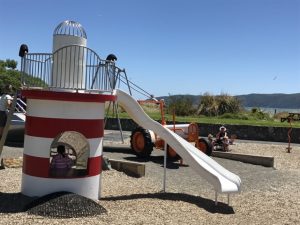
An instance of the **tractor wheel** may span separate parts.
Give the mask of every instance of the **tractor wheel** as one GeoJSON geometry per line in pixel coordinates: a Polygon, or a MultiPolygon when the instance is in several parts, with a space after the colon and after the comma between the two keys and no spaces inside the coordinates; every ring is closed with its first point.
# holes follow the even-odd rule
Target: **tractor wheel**
{"type": "Polygon", "coordinates": [[[137,156],[142,158],[146,158],[150,156],[153,150],[153,145],[149,131],[141,127],[137,127],[136,129],[132,131],[130,143],[131,143],[131,148],[137,156]]]}
{"type": "Polygon", "coordinates": [[[198,140],[198,144],[195,145],[195,147],[196,147],[201,151],[207,155],[210,156],[212,153],[212,146],[208,144],[208,142],[203,138],[199,138],[198,140]]]}
{"type": "Polygon", "coordinates": [[[171,146],[167,145],[167,158],[168,160],[173,162],[176,161],[180,160],[181,159],[180,154],[179,156],[176,152],[171,146]]]}

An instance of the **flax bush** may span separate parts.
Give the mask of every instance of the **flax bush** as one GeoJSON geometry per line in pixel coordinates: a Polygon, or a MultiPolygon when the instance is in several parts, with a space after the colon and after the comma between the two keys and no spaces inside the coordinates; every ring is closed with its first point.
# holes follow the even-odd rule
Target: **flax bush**
{"type": "Polygon", "coordinates": [[[231,96],[227,94],[223,94],[215,96],[212,95],[208,93],[205,93],[201,98],[200,104],[199,104],[197,112],[198,115],[203,114],[201,115],[212,116],[218,116],[222,115],[226,113],[236,114],[240,112],[242,109],[242,105],[240,101],[235,97],[231,96]]]}

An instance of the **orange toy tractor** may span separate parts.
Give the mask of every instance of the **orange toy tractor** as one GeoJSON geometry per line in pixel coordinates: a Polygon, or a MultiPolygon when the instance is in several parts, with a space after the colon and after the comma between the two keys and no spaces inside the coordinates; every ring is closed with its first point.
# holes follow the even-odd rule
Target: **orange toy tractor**
{"type": "MultiPolygon", "coordinates": [[[[141,104],[148,103],[156,104],[160,106],[161,118],[161,124],[165,127],[173,131],[180,136],[186,140],[195,144],[195,148],[196,147],[207,155],[211,155],[212,149],[206,140],[202,138],[199,138],[199,130],[198,125],[194,123],[186,124],[181,124],[175,125],[175,116],[173,115],[173,125],[166,125],[164,114],[164,100],[146,100],[142,101],[137,101],[141,104]]],[[[154,147],[157,149],[164,150],[164,140],[161,138],[151,130],[144,129],[143,127],[138,127],[132,131],[130,142],[131,144],[131,148],[138,157],[145,158],[150,157],[154,147]]],[[[168,159],[177,160],[181,159],[174,149],[167,145],[167,151],[168,159]]]]}

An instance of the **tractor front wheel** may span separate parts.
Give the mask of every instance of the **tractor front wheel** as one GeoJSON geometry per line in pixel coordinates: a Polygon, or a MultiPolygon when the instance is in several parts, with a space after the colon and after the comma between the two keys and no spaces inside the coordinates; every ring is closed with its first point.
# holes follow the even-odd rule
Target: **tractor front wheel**
{"type": "Polygon", "coordinates": [[[154,146],[152,142],[150,132],[147,130],[141,127],[139,127],[132,131],[130,143],[131,143],[131,148],[138,157],[145,158],[150,157],[151,154],[153,150],[153,146],[154,146]]]}
{"type": "Polygon", "coordinates": [[[196,147],[201,151],[206,154],[206,155],[211,156],[212,152],[212,146],[203,138],[199,138],[198,141],[195,146],[196,147]]]}
{"type": "Polygon", "coordinates": [[[180,160],[181,159],[180,155],[177,154],[177,153],[171,146],[167,145],[167,158],[168,160],[173,162],[176,161],[180,160]]]}

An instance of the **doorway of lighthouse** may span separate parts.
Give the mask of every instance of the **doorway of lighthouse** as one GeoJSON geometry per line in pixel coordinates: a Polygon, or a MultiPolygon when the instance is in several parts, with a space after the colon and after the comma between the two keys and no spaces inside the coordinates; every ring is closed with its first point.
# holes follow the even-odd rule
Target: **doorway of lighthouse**
{"type": "Polygon", "coordinates": [[[81,133],[74,131],[66,131],[61,133],[55,137],[51,145],[50,150],[50,176],[53,177],[69,178],[72,177],[82,177],[87,175],[88,160],[90,153],[90,148],[89,144],[87,140],[81,133]]]}

